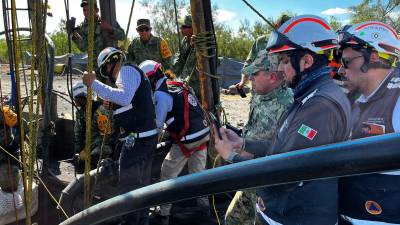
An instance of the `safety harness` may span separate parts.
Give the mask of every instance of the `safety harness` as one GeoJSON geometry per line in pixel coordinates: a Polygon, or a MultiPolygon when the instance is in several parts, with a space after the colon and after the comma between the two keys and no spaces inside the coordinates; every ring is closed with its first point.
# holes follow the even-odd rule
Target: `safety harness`
{"type": "Polygon", "coordinates": [[[184,127],[177,133],[173,132],[169,127],[167,127],[167,131],[169,132],[174,143],[176,143],[180,148],[185,157],[189,158],[194,152],[199,151],[206,149],[207,145],[208,144],[204,143],[199,146],[190,149],[185,146],[181,141],[181,140],[186,134],[188,130],[190,125],[189,110],[189,103],[188,98],[189,90],[187,86],[182,82],[173,81],[169,81],[168,80],[167,85],[172,86],[176,86],[181,88],[183,92],[184,100],[184,127]]]}

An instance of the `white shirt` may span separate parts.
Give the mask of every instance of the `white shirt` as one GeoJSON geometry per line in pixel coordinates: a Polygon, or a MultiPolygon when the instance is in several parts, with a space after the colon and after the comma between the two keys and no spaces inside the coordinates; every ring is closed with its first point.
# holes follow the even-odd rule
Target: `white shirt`
{"type": "Polygon", "coordinates": [[[94,92],[96,92],[98,96],[104,100],[114,103],[121,106],[126,106],[130,104],[139,86],[141,81],[141,77],[140,72],[135,69],[134,67],[130,66],[122,66],[115,83],[117,88],[111,87],[97,80],[94,81],[91,86],[94,92]]]}
{"type": "Polygon", "coordinates": [[[156,84],[156,90],[154,94],[155,102],[156,122],[158,128],[162,128],[165,122],[168,112],[172,111],[173,105],[173,99],[171,95],[162,91],[158,91],[157,89],[161,86],[162,82],[167,78],[163,78],[163,79],[158,80],[156,84]]]}

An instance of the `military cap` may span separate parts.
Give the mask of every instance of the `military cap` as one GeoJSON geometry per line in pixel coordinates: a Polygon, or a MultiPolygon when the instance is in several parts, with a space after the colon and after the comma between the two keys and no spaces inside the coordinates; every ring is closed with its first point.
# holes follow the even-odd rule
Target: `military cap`
{"type": "Polygon", "coordinates": [[[181,26],[192,27],[192,17],[189,13],[189,15],[187,15],[182,19],[179,21],[179,23],[181,26]]]}
{"type": "Polygon", "coordinates": [[[138,29],[144,27],[151,28],[150,24],[150,20],[148,19],[138,19],[137,21],[137,25],[136,29],[138,29]]]}
{"type": "Polygon", "coordinates": [[[266,50],[261,50],[263,51],[260,51],[255,60],[248,66],[247,66],[242,69],[242,73],[245,74],[251,75],[256,73],[262,70],[269,71],[278,71],[279,63],[279,58],[277,54],[273,54],[273,55],[268,54],[266,50]]]}
{"type": "MultiPolygon", "coordinates": [[[[83,7],[89,4],[89,1],[87,0],[82,0],[81,4],[79,5],[82,7],[83,7]]],[[[98,1],[94,0],[95,1],[94,4],[95,8],[97,8],[97,2],[98,1]]]]}

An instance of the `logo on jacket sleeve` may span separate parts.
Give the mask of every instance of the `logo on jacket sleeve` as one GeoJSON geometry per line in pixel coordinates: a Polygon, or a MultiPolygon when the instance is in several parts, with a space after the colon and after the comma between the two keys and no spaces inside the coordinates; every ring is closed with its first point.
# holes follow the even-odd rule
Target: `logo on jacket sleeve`
{"type": "Polygon", "coordinates": [[[309,140],[313,140],[317,134],[317,131],[314,129],[304,124],[302,124],[298,130],[298,133],[303,136],[309,139],[309,140]]]}
{"type": "Polygon", "coordinates": [[[377,202],[373,201],[367,201],[365,204],[366,211],[371,214],[374,215],[378,215],[382,213],[382,208],[377,202]]]}

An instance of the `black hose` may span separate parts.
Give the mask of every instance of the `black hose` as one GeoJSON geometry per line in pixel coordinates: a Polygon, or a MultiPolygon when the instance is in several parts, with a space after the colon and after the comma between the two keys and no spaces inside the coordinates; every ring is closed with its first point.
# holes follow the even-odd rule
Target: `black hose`
{"type": "Polygon", "coordinates": [[[400,133],[377,136],[305,149],[256,159],[213,169],[190,175],[179,177],[135,190],[102,202],[79,213],[62,222],[61,225],[87,225],[94,224],[138,210],[158,205],[214,194],[249,188],[265,186],[271,186],[304,181],[373,173],[385,171],[396,170],[400,168],[400,152],[397,147],[400,142],[400,133]]]}

